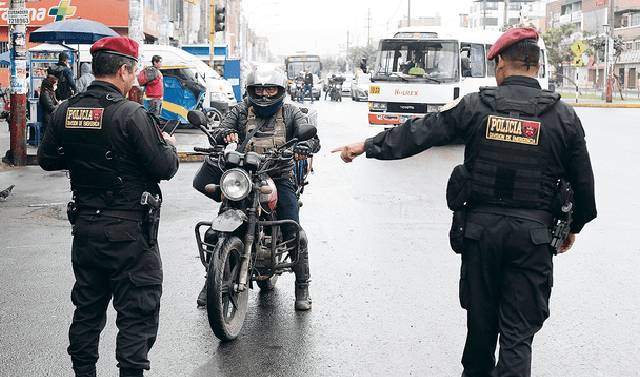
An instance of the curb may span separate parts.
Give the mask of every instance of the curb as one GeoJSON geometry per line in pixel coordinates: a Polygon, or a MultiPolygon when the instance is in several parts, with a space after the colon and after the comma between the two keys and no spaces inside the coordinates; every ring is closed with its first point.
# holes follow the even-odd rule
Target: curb
{"type": "Polygon", "coordinates": [[[178,152],[178,156],[179,162],[200,162],[204,161],[204,155],[200,154],[196,154],[192,152],[178,152]]]}
{"type": "Polygon", "coordinates": [[[578,104],[574,103],[566,102],[566,104],[573,107],[594,108],[640,108],[640,103],[636,104],[608,104],[590,103],[578,104]]]}

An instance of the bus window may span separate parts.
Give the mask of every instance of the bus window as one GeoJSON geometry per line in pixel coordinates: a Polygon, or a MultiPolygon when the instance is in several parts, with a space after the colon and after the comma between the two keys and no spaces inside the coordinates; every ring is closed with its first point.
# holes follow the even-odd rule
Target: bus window
{"type": "Polygon", "coordinates": [[[485,57],[484,46],[480,44],[461,43],[461,57],[462,77],[482,78],[485,77],[485,57]]]}
{"type": "MultiPolygon", "coordinates": [[[[487,60],[487,76],[490,77],[495,77],[495,68],[496,70],[495,60],[487,60]]],[[[489,51],[492,45],[485,45],[487,53],[489,51]]],[[[485,58],[486,60],[486,56],[485,54],[485,58]]]]}

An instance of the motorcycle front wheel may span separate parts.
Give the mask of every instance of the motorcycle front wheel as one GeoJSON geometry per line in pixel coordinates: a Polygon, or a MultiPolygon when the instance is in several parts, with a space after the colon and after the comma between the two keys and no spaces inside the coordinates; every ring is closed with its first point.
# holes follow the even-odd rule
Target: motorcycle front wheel
{"type": "Polygon", "coordinates": [[[241,257],[244,250],[244,243],[238,237],[231,237],[225,241],[219,252],[211,258],[207,276],[207,311],[209,323],[216,337],[223,341],[229,341],[235,339],[241,331],[247,310],[248,302],[248,288],[241,292],[236,292],[235,287],[239,280],[241,257]]]}

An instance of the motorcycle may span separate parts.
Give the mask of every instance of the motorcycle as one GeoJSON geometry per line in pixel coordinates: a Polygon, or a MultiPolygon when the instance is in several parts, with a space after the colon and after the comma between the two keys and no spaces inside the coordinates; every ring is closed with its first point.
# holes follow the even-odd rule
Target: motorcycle
{"type": "MultiPolygon", "coordinates": [[[[209,184],[204,189],[211,193],[222,191],[222,202],[218,215],[211,221],[199,221],[194,228],[200,260],[207,271],[207,302],[206,307],[209,323],[216,337],[224,341],[234,340],[242,329],[248,306],[248,289],[254,288],[254,283],[262,290],[273,290],[279,276],[285,272],[290,272],[298,262],[298,251],[300,247],[300,224],[291,220],[277,220],[276,207],[278,198],[275,183],[270,177],[291,170],[294,154],[292,148],[297,142],[312,139],[317,133],[316,127],[312,125],[301,126],[296,137],[277,149],[262,154],[237,150],[237,144],[231,143],[225,147],[218,146],[206,127],[206,117],[202,112],[190,111],[187,116],[190,123],[200,128],[209,137],[210,147],[194,147],[194,151],[217,161],[223,173],[219,184],[209,184]],[[280,228],[285,225],[293,226],[298,229],[293,239],[285,240],[280,228]]],[[[298,198],[306,183],[306,175],[310,170],[305,161],[300,161],[294,168],[296,179],[298,198]]]]}
{"type": "Polygon", "coordinates": [[[342,102],[342,87],[344,83],[345,79],[340,77],[336,77],[336,78],[329,79],[329,84],[327,93],[332,101],[341,102],[342,102]]]}

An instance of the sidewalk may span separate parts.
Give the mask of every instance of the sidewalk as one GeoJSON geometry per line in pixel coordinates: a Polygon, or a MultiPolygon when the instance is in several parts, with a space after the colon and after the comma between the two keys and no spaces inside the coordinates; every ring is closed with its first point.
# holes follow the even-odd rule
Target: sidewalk
{"type": "Polygon", "coordinates": [[[614,94],[612,102],[608,103],[601,99],[601,93],[582,92],[578,97],[577,104],[575,98],[575,92],[564,90],[557,92],[562,95],[562,100],[574,107],[610,108],[640,108],[640,99],[634,94],[627,94],[624,100],[620,100],[617,92],[614,94]]]}
{"type": "MultiPolygon", "coordinates": [[[[200,130],[194,129],[178,129],[175,134],[178,143],[177,146],[178,154],[181,162],[203,161],[203,156],[199,155],[193,155],[192,153],[195,146],[205,147],[209,146],[207,138],[200,130]]],[[[5,121],[0,121],[0,159],[4,157],[8,149],[9,149],[10,139],[8,123],[5,121]]],[[[34,156],[30,162],[35,163],[35,157],[37,154],[37,147],[29,145],[27,145],[27,156],[34,156]]],[[[0,171],[10,168],[10,166],[0,161],[0,171]]]]}

